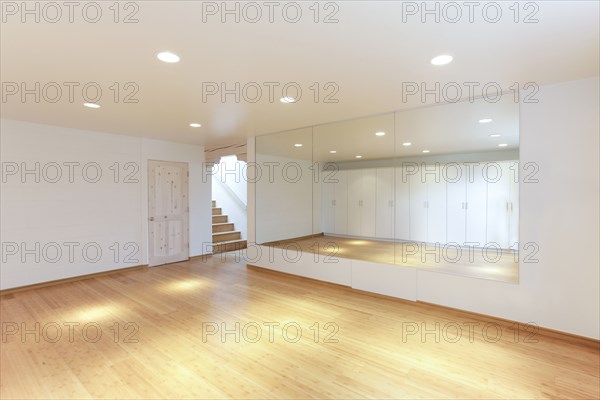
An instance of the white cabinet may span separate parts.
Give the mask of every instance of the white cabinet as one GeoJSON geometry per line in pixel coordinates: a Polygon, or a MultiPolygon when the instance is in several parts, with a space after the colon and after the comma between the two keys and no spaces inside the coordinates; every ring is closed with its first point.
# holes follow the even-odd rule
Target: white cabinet
{"type": "Polygon", "coordinates": [[[325,173],[321,187],[322,211],[321,220],[324,234],[347,234],[347,186],[346,171],[336,171],[329,173],[325,173]]]}
{"type": "Polygon", "coordinates": [[[409,178],[402,167],[397,167],[395,171],[395,230],[394,235],[396,239],[405,240],[410,240],[410,189],[409,178]]]}
{"type": "Polygon", "coordinates": [[[515,250],[519,249],[519,173],[519,166],[518,162],[514,162],[511,164],[510,187],[510,199],[509,234],[509,247],[515,250]]]}
{"type": "Polygon", "coordinates": [[[446,170],[445,177],[447,185],[447,242],[463,245],[466,240],[467,211],[466,207],[467,187],[467,183],[468,179],[466,175],[466,168],[461,164],[451,164],[446,165],[446,170]]]}
{"type": "Polygon", "coordinates": [[[441,174],[441,170],[439,165],[431,164],[433,165],[421,165],[418,173],[411,175],[410,182],[410,239],[414,241],[435,242],[446,243],[446,183],[441,174]]]}
{"type": "Polygon", "coordinates": [[[410,219],[410,240],[426,242],[427,238],[428,217],[427,210],[427,182],[422,177],[420,172],[418,172],[409,176],[410,194],[410,219]]]}
{"type": "Polygon", "coordinates": [[[427,183],[427,222],[427,241],[431,243],[446,243],[446,204],[447,200],[446,189],[446,182],[441,173],[441,166],[438,164],[434,165],[425,166],[425,179],[427,183]]]}
{"type": "Polygon", "coordinates": [[[481,246],[494,241],[502,248],[516,248],[518,240],[518,162],[504,162],[460,163],[421,165],[417,173],[409,174],[401,167],[362,169],[337,171],[331,178],[323,181],[321,188],[323,230],[325,233],[387,239],[391,238],[433,243],[454,243],[481,246]]]}
{"type": "Polygon", "coordinates": [[[390,239],[394,237],[393,231],[394,229],[394,168],[378,168],[376,171],[376,184],[377,188],[376,195],[376,237],[381,238],[390,239]]]}
{"type": "Polygon", "coordinates": [[[343,235],[347,234],[348,226],[348,194],[347,171],[337,171],[334,178],[336,182],[334,186],[334,233],[343,235]]]}
{"type": "Polygon", "coordinates": [[[470,243],[470,246],[483,246],[486,241],[487,217],[487,182],[483,174],[484,168],[484,164],[480,163],[465,163],[466,181],[466,201],[465,205],[466,209],[466,243],[470,243]]]}
{"type": "Polygon", "coordinates": [[[350,170],[347,172],[348,182],[348,234],[355,236],[375,237],[376,233],[376,203],[377,175],[375,169],[365,169],[363,170],[350,170]]]}
{"type": "Polygon", "coordinates": [[[515,196],[518,197],[518,187],[517,172],[518,164],[515,162],[496,162],[492,163],[487,163],[484,168],[484,174],[487,180],[487,190],[488,194],[487,209],[487,243],[497,243],[501,248],[507,249],[513,246],[512,240],[517,241],[515,237],[515,231],[518,231],[518,207],[515,207],[515,196]],[[515,193],[511,196],[511,192],[515,193]]]}
{"type": "Polygon", "coordinates": [[[325,174],[321,186],[321,204],[322,208],[321,217],[321,222],[323,233],[335,233],[335,182],[325,174]]]}

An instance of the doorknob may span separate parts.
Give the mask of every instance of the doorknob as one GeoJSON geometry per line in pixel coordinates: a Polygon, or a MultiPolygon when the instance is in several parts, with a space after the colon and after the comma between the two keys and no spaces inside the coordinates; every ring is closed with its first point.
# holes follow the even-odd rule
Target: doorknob
{"type": "Polygon", "coordinates": [[[150,221],[154,221],[154,217],[150,217],[149,220],[150,221]]]}

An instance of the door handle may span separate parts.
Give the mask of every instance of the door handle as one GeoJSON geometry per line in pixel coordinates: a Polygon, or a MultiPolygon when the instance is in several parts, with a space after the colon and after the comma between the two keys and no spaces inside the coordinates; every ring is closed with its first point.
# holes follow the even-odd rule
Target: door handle
{"type": "Polygon", "coordinates": [[[154,217],[150,217],[149,220],[150,221],[154,221],[154,217]]]}

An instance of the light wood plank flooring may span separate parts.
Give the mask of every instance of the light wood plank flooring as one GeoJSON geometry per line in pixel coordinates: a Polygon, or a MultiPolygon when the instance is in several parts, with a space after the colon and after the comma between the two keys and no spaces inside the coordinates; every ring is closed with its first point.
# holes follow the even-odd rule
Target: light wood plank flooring
{"type": "Polygon", "coordinates": [[[1,296],[0,307],[3,336],[0,348],[0,398],[236,398],[240,399],[373,398],[487,398],[531,399],[536,398],[599,398],[599,343],[541,331],[529,336],[533,329],[504,322],[449,309],[366,294],[348,288],[250,267],[219,256],[153,268],[130,271],[1,296]],[[64,327],[57,341],[57,325],[64,327]]]}
{"type": "Polygon", "coordinates": [[[423,245],[411,242],[396,242],[377,240],[359,239],[326,235],[285,240],[278,242],[271,242],[265,245],[281,248],[285,246],[290,251],[298,251],[313,253],[317,252],[321,255],[400,265],[451,274],[500,281],[510,283],[518,283],[519,266],[517,253],[509,250],[500,251],[495,248],[491,247],[486,250],[481,248],[459,249],[449,246],[445,248],[441,246],[436,248],[432,245],[423,245]]]}

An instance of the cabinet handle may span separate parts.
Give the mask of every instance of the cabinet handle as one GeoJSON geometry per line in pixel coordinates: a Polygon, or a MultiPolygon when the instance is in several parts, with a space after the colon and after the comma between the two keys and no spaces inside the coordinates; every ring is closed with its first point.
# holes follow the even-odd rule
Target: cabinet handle
{"type": "Polygon", "coordinates": [[[510,205],[510,211],[513,212],[513,202],[511,202],[510,205]]]}
{"type": "Polygon", "coordinates": [[[509,202],[506,202],[506,209],[508,213],[509,210],[509,202]]]}
{"type": "Polygon", "coordinates": [[[465,209],[468,210],[468,202],[465,202],[465,209]]]}
{"type": "Polygon", "coordinates": [[[332,206],[336,206],[336,200],[332,200],[332,206]]]}

